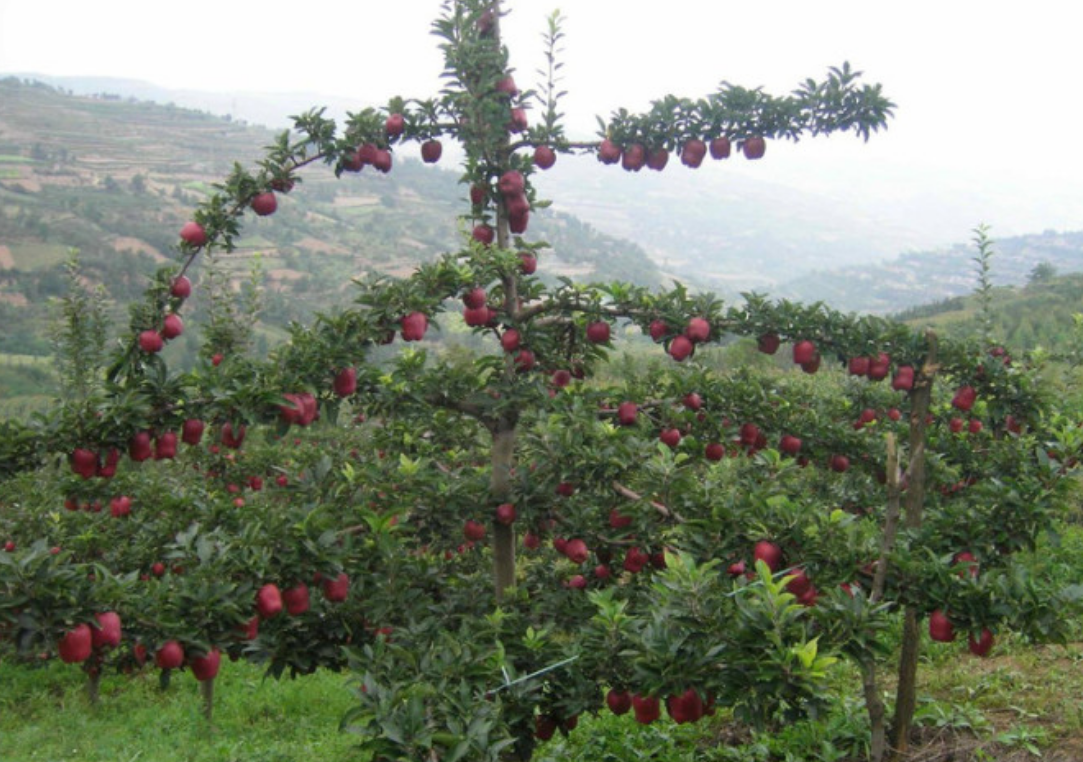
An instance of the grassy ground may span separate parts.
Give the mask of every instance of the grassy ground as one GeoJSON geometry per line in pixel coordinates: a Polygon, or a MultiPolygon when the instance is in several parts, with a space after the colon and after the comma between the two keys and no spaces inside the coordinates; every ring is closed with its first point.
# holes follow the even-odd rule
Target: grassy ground
{"type": "Polygon", "coordinates": [[[352,703],[342,675],[326,673],[291,681],[263,681],[260,669],[243,663],[224,664],[216,683],[215,722],[210,729],[202,718],[199,685],[187,674],[177,674],[167,693],[159,690],[156,670],[135,677],[109,676],[103,678],[99,706],[91,708],[85,695],[85,679],[81,670],[57,662],[34,668],[0,661],[0,759],[7,761],[152,762],[292,762],[297,759],[330,762],[358,759],[354,737],[338,731],[338,721],[352,703]]]}

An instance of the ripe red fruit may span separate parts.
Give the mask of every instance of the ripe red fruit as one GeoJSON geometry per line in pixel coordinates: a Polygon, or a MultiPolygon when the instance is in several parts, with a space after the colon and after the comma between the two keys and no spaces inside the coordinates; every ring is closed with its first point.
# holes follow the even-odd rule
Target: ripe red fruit
{"type": "Polygon", "coordinates": [[[599,579],[607,579],[611,576],[611,572],[608,566],[604,564],[600,564],[595,567],[594,572],[595,577],[599,579]]]}
{"type": "Polygon", "coordinates": [[[191,293],[192,287],[191,281],[185,276],[178,276],[173,282],[171,286],[170,292],[173,297],[181,299],[185,299],[189,297],[191,293]]]}
{"type": "Polygon", "coordinates": [[[423,143],[420,150],[423,162],[428,163],[436,163],[440,158],[442,154],[442,143],[437,140],[430,140],[423,143]]]}
{"type": "Polygon", "coordinates": [[[350,172],[359,172],[363,169],[365,162],[362,158],[359,151],[354,150],[344,153],[341,157],[340,161],[343,171],[350,172]]]}
{"type": "Polygon", "coordinates": [[[657,147],[650,150],[647,157],[646,164],[649,169],[657,171],[662,171],[668,163],[669,153],[667,149],[661,147],[657,147]]]}
{"type": "Polygon", "coordinates": [[[302,582],[292,587],[287,589],[281,593],[282,600],[287,612],[291,616],[298,616],[308,611],[310,607],[310,595],[308,586],[302,582]]]}
{"type": "Polygon", "coordinates": [[[521,235],[526,231],[529,221],[529,210],[524,210],[515,214],[509,213],[508,221],[509,225],[509,230],[512,234],[521,235]]]}
{"type": "Polygon", "coordinates": [[[563,552],[566,557],[574,563],[579,564],[586,562],[589,557],[589,551],[585,542],[581,539],[576,538],[567,541],[563,552]]]}
{"type": "Polygon", "coordinates": [[[385,124],[385,133],[390,138],[394,138],[402,135],[405,127],[405,119],[403,115],[398,113],[392,113],[387,118],[385,124]]]}
{"type": "Polygon", "coordinates": [[[762,560],[769,567],[772,572],[777,571],[782,567],[782,552],[779,546],[772,542],[765,540],[761,540],[754,545],[753,554],[754,560],[762,560]]]}
{"type": "Polygon", "coordinates": [[[611,332],[609,324],[604,321],[595,321],[587,325],[586,334],[588,340],[593,343],[604,343],[609,341],[611,332]]]}
{"type": "Polygon", "coordinates": [[[164,319],[161,334],[165,340],[170,340],[183,334],[184,327],[183,322],[179,315],[170,312],[164,319]]]}
{"type": "Polygon", "coordinates": [[[536,361],[534,353],[528,349],[520,349],[514,360],[515,368],[517,372],[522,373],[529,372],[535,367],[536,361]]]}
{"type": "Polygon", "coordinates": [[[97,625],[92,631],[92,643],[94,648],[117,647],[120,643],[122,635],[121,621],[119,615],[115,612],[110,611],[96,614],[95,617],[97,625]]]}
{"type": "Polygon", "coordinates": [[[814,374],[818,371],[821,364],[821,358],[818,354],[810,361],[800,365],[802,371],[808,374],[814,374]]]}
{"type": "Polygon", "coordinates": [[[618,421],[620,425],[627,426],[635,424],[637,416],[638,407],[635,402],[625,401],[618,406],[617,415],[618,421]]]}
{"type": "Polygon", "coordinates": [[[615,508],[610,510],[609,517],[609,524],[614,529],[621,529],[631,525],[633,521],[632,517],[621,514],[619,510],[615,508]]]}
{"type": "Polygon", "coordinates": [[[479,224],[472,229],[472,237],[477,241],[485,245],[491,245],[495,239],[495,232],[493,228],[486,224],[479,224]]]}
{"type": "Polygon", "coordinates": [[[98,453],[92,450],[84,448],[77,448],[73,450],[71,457],[71,468],[73,472],[81,476],[85,479],[89,479],[96,475],[99,463],[98,453]]]}
{"type": "Polygon", "coordinates": [[[178,438],[176,433],[171,431],[167,431],[159,434],[155,441],[155,449],[154,456],[155,460],[172,459],[176,457],[177,443],[178,438]]]}
{"type": "Polygon", "coordinates": [[[572,379],[572,375],[571,372],[565,369],[557,369],[552,375],[551,380],[554,387],[559,388],[563,388],[569,385],[572,379]]]}
{"type": "Polygon", "coordinates": [[[604,164],[614,164],[621,160],[621,150],[616,144],[606,138],[599,143],[598,154],[598,160],[604,164]]]}
{"type": "Polygon", "coordinates": [[[903,391],[908,391],[913,388],[914,378],[914,368],[911,366],[900,366],[897,370],[892,382],[892,389],[903,391]]]}
{"type": "Polygon", "coordinates": [[[658,698],[634,694],[631,699],[635,720],[641,724],[650,724],[660,718],[660,702],[658,698]]]}
{"type": "Polygon", "coordinates": [[[90,657],[92,650],[92,631],[88,624],[83,623],[76,626],[62,637],[58,643],[58,653],[63,663],[81,663],[90,657]]]}
{"type": "Polygon", "coordinates": [[[983,428],[983,424],[980,420],[976,419],[971,419],[968,424],[968,431],[972,434],[977,434],[981,432],[983,428]]]}
{"type": "Polygon", "coordinates": [[[550,168],[555,164],[556,158],[556,154],[551,147],[544,145],[540,145],[535,148],[534,155],[534,163],[539,169],[546,170],[550,168]]]}
{"type": "Polygon", "coordinates": [[[764,138],[760,136],[750,136],[744,140],[742,149],[744,154],[747,159],[752,160],[760,159],[764,156],[766,144],[764,138]]]}
{"type": "Polygon", "coordinates": [[[694,689],[689,688],[683,694],[667,696],[666,705],[667,711],[675,723],[682,724],[695,722],[702,718],[704,711],[704,704],[702,700],[694,689]]]}
{"type": "Polygon", "coordinates": [[[463,532],[466,539],[470,541],[481,541],[485,536],[486,530],[485,525],[472,519],[465,522],[463,532]]]}
{"type": "Polygon", "coordinates": [[[157,331],[148,329],[143,331],[139,334],[138,341],[140,349],[144,352],[151,354],[161,351],[164,345],[163,337],[157,331]]]}
{"type": "Polygon", "coordinates": [[[198,248],[203,246],[207,243],[208,237],[205,230],[202,225],[194,221],[189,221],[181,228],[180,237],[188,244],[193,247],[198,248]]]}
{"type": "Polygon", "coordinates": [[[510,98],[513,98],[520,93],[511,75],[506,75],[496,82],[496,91],[502,93],[510,98]]]}
{"type": "Polygon", "coordinates": [[[118,518],[129,515],[131,511],[131,498],[127,496],[119,496],[111,499],[110,504],[110,512],[113,518],[118,518]]]}
{"type": "Polygon", "coordinates": [[[216,647],[208,653],[202,656],[194,657],[191,661],[191,667],[193,675],[199,682],[203,682],[214,679],[219,672],[221,660],[221,653],[216,647]]]}
{"type": "Polygon", "coordinates": [[[372,159],[372,166],[378,171],[382,173],[387,173],[392,169],[393,160],[390,151],[383,149],[376,149],[375,153],[372,159]]]}
{"type": "Polygon", "coordinates": [[[502,174],[498,181],[498,190],[505,196],[517,196],[523,194],[525,190],[525,178],[518,170],[508,170],[502,174]]]}
{"type": "Polygon", "coordinates": [[[929,631],[931,639],[938,642],[951,642],[955,640],[955,632],[951,621],[947,613],[937,609],[931,613],[929,621],[929,631]]]}
{"type": "Polygon", "coordinates": [[[513,352],[518,350],[521,345],[521,333],[516,329],[512,328],[505,331],[501,338],[501,345],[505,352],[513,352]]]}
{"type": "Polygon", "coordinates": [[[215,353],[211,359],[212,366],[218,367],[224,359],[224,355],[220,353],[215,353]]]}
{"type": "MultiPolygon", "coordinates": [[[[961,551],[953,556],[953,564],[967,564],[969,573],[972,578],[977,578],[979,571],[979,565],[975,556],[969,551],[961,551]]],[[[965,572],[960,570],[959,575],[961,578],[965,572]]]]}
{"type": "Polygon", "coordinates": [[[812,362],[817,355],[815,344],[811,341],[807,340],[802,340],[793,345],[793,360],[795,364],[802,365],[812,362]]]}
{"type": "Polygon", "coordinates": [[[588,583],[586,577],[580,573],[572,577],[568,580],[567,585],[569,588],[582,590],[586,588],[588,583]]]}
{"type": "Polygon", "coordinates": [[[758,340],[758,350],[763,353],[770,355],[774,355],[777,351],[781,343],[778,335],[774,333],[767,333],[760,336],[758,340]]]}
{"type": "Polygon", "coordinates": [[[9,540],[4,543],[3,550],[9,553],[16,551],[16,545],[13,541],[9,540]]]}
{"type": "Polygon", "coordinates": [[[161,669],[178,669],[183,665],[184,659],[184,652],[180,643],[175,640],[168,640],[159,648],[155,655],[155,663],[161,669]]]}
{"type": "Polygon", "coordinates": [[[333,381],[333,390],[336,395],[340,397],[346,397],[354,393],[357,388],[357,372],[355,367],[347,367],[341,369],[337,372],[333,381]]]}
{"type": "Polygon", "coordinates": [[[746,573],[746,565],[743,559],[740,561],[730,564],[727,568],[727,573],[733,577],[738,577],[746,573]]]}
{"type": "Polygon", "coordinates": [[[725,456],[725,450],[723,445],[717,442],[713,442],[706,445],[704,454],[705,454],[706,459],[717,462],[722,460],[725,456]]]}
{"type": "Polygon", "coordinates": [[[986,657],[990,651],[994,644],[994,635],[988,628],[984,628],[976,640],[973,633],[968,634],[968,650],[973,654],[980,657],[986,657]]]}
{"type": "Polygon", "coordinates": [[[659,435],[659,440],[671,448],[675,448],[679,445],[681,438],[681,432],[675,428],[664,428],[659,435]]]}
{"type": "Polygon", "coordinates": [[[623,569],[631,573],[639,573],[650,561],[650,555],[638,547],[632,547],[626,552],[623,564],[623,569]]]}
{"type": "Polygon", "coordinates": [[[902,413],[896,408],[892,408],[887,411],[887,415],[889,419],[895,422],[901,421],[902,413]]]}
{"type": "Polygon", "coordinates": [[[232,423],[227,422],[223,426],[221,432],[221,441],[227,448],[236,449],[240,448],[244,440],[246,433],[246,428],[244,424],[238,425],[235,429],[232,423]]]}
{"type": "Polygon", "coordinates": [[[868,371],[867,375],[870,381],[878,382],[886,378],[890,370],[890,356],[885,353],[879,353],[878,358],[870,358],[868,371]]]}
{"type": "Polygon", "coordinates": [[[547,715],[539,715],[535,717],[535,735],[539,740],[546,741],[551,739],[557,729],[557,722],[551,717],[547,715]]]}
{"type": "Polygon", "coordinates": [[[487,294],[484,288],[476,287],[466,292],[465,292],[462,298],[465,307],[469,309],[479,309],[487,306],[487,294]]]}
{"type": "Polygon", "coordinates": [[[164,575],[166,568],[163,562],[157,562],[152,565],[151,570],[152,574],[157,577],[160,577],[164,575]]]}
{"type": "Polygon", "coordinates": [[[503,525],[509,526],[516,521],[517,513],[514,505],[509,503],[501,503],[495,510],[495,521],[503,525]]]}
{"type": "Polygon", "coordinates": [[[649,323],[648,332],[654,342],[661,341],[669,332],[669,328],[663,320],[657,319],[649,323]]]}
{"type": "Polygon", "coordinates": [[[957,417],[952,417],[949,422],[949,428],[952,433],[961,433],[964,427],[964,422],[961,418],[957,417]]]}
{"type": "Polygon", "coordinates": [[[527,549],[534,550],[540,547],[541,541],[539,536],[532,532],[526,532],[523,538],[523,544],[527,549]]]}
{"type": "Polygon", "coordinates": [[[640,171],[644,164],[646,159],[646,151],[643,145],[639,143],[634,143],[623,150],[621,158],[622,168],[628,171],[640,171]]]}
{"type": "Polygon", "coordinates": [[[700,317],[691,318],[684,333],[692,342],[698,343],[703,342],[708,340],[710,335],[710,325],[708,321],[700,317]]]}
{"type": "Polygon", "coordinates": [[[607,694],[606,699],[607,706],[613,714],[620,716],[625,714],[632,708],[632,696],[630,692],[626,691],[618,691],[615,689],[610,689],[607,694]]]}
{"type": "Polygon", "coordinates": [[[951,404],[958,409],[965,412],[970,410],[976,400],[976,391],[972,386],[966,385],[959,388],[953,398],[951,404]]]}
{"type": "Polygon", "coordinates": [[[728,137],[723,136],[711,140],[709,147],[709,151],[712,158],[716,160],[724,159],[729,157],[731,153],[731,143],[728,137]]]}
{"type": "Polygon", "coordinates": [[[251,202],[251,209],[259,216],[267,216],[274,213],[277,208],[277,199],[273,191],[268,191],[255,195],[251,202]]]}
{"type": "Polygon", "coordinates": [[[831,456],[829,463],[830,470],[840,473],[846,472],[850,466],[850,462],[847,456],[839,454],[835,454],[831,456]]]}
{"type": "Polygon", "coordinates": [[[256,609],[262,619],[269,619],[278,615],[283,610],[283,600],[282,595],[276,584],[269,583],[264,585],[258,590],[256,598],[256,609]]]}
{"type": "Polygon", "coordinates": [[[510,119],[506,126],[509,132],[516,133],[520,133],[526,131],[529,127],[527,113],[525,109],[521,107],[513,107],[510,112],[510,119]]]}
{"type": "Polygon", "coordinates": [[[182,426],[181,441],[191,446],[195,446],[200,443],[205,427],[204,421],[198,419],[186,419],[182,426]]]}
{"type": "Polygon", "coordinates": [[[348,598],[350,580],[348,575],[344,572],[340,572],[335,578],[326,577],[321,580],[321,587],[325,599],[330,602],[343,602],[348,598]]]}
{"type": "Polygon", "coordinates": [[[528,252],[522,252],[519,254],[520,262],[520,271],[526,275],[531,275],[536,272],[537,262],[536,256],[528,252]]]}
{"type": "Polygon", "coordinates": [[[683,334],[674,338],[670,344],[668,352],[673,359],[678,362],[682,362],[686,359],[693,353],[694,347],[693,341],[683,334]]]}
{"type": "Polygon", "coordinates": [[[795,436],[787,434],[781,437],[779,447],[780,452],[792,456],[796,456],[799,452],[802,446],[802,440],[795,436]]]}
{"type": "Polygon", "coordinates": [[[740,428],[739,433],[739,437],[741,444],[750,447],[754,446],[761,435],[759,427],[752,423],[744,423],[740,428]]]}
{"type": "Polygon", "coordinates": [[[701,164],[707,152],[707,145],[701,140],[697,139],[693,139],[685,143],[681,151],[680,157],[683,164],[691,168],[698,168],[701,164]]]}
{"type": "Polygon", "coordinates": [[[428,326],[428,318],[424,313],[415,311],[402,318],[401,323],[402,340],[409,342],[421,340],[423,338],[428,326]]]}
{"type": "Polygon", "coordinates": [[[854,357],[849,360],[848,369],[850,375],[857,376],[867,376],[870,365],[870,359],[867,357],[854,357]]]}

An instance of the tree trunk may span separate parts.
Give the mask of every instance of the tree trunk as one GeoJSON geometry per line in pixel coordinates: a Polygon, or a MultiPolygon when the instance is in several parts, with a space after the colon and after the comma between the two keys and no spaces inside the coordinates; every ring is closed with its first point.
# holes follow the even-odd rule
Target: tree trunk
{"type": "Polygon", "coordinates": [[[100,668],[92,669],[88,674],[87,691],[87,695],[89,703],[92,707],[98,706],[100,695],[100,681],[101,679],[100,668]]]}
{"type": "MultiPolygon", "coordinates": [[[[512,491],[511,473],[514,465],[516,431],[513,423],[502,421],[494,429],[492,437],[490,496],[493,507],[508,500],[512,491]]],[[[499,523],[494,520],[492,545],[493,555],[495,592],[498,601],[503,596],[504,590],[515,584],[515,532],[513,526],[499,523]]]]}
{"type": "MultiPolygon", "coordinates": [[[[925,486],[926,419],[930,404],[934,380],[937,372],[937,336],[930,329],[926,334],[929,350],[925,363],[917,377],[911,395],[910,432],[910,452],[905,523],[906,529],[915,530],[922,526],[925,486]]],[[[910,732],[916,705],[918,659],[920,654],[920,625],[918,611],[912,604],[905,609],[902,647],[899,662],[895,712],[891,736],[893,759],[899,760],[908,749],[910,732]]]]}
{"type": "Polygon", "coordinates": [[[200,687],[203,705],[202,712],[208,724],[212,723],[213,717],[213,711],[214,689],[215,678],[211,678],[200,682],[200,687]]]}

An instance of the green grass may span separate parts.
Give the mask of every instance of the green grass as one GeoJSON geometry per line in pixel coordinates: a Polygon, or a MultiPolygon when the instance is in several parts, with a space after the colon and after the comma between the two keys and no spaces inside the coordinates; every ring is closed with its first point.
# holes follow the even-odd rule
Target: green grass
{"type": "Polygon", "coordinates": [[[36,668],[0,661],[0,758],[22,762],[76,760],[83,762],[270,762],[358,760],[355,737],[338,731],[339,720],[352,703],[342,675],[322,673],[292,681],[264,681],[259,668],[243,663],[224,663],[216,685],[215,717],[212,728],[203,720],[198,684],[189,674],[176,674],[168,692],[159,691],[156,670],[132,677],[110,676],[103,678],[98,707],[88,704],[82,670],[56,662],[36,668]]]}
{"type": "Polygon", "coordinates": [[[36,161],[28,157],[8,154],[0,154],[0,164],[29,164],[36,163],[36,161]]]}

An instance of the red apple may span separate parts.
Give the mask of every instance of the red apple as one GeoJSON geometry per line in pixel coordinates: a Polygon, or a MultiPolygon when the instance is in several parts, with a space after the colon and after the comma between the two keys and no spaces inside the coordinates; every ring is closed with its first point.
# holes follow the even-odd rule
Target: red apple
{"type": "Polygon", "coordinates": [[[154,460],[172,459],[176,457],[177,444],[178,438],[176,433],[171,431],[166,431],[159,434],[155,440],[154,460]]]}
{"type": "Polygon", "coordinates": [[[164,346],[163,336],[154,330],[149,329],[143,331],[139,334],[138,341],[140,349],[145,353],[152,354],[159,352],[164,346]]]}
{"type": "Polygon", "coordinates": [[[870,365],[870,359],[867,357],[854,357],[849,359],[848,368],[849,374],[855,376],[867,376],[870,365]]]}
{"type": "Polygon", "coordinates": [[[386,174],[391,170],[393,163],[392,155],[389,150],[383,149],[377,149],[371,163],[376,170],[386,174]]]}
{"type": "Polygon", "coordinates": [[[938,642],[951,642],[955,640],[955,634],[953,625],[947,613],[939,609],[932,611],[929,620],[929,631],[931,639],[938,642]]]}
{"type": "Polygon", "coordinates": [[[669,329],[666,323],[663,320],[657,319],[649,323],[648,332],[652,339],[656,342],[660,341],[669,333],[669,329]]]}
{"type": "Polygon", "coordinates": [[[847,456],[839,454],[835,454],[831,456],[829,463],[829,469],[838,473],[844,473],[850,468],[850,462],[847,456]]]}
{"type": "Polygon", "coordinates": [[[709,151],[712,159],[719,160],[724,159],[729,157],[731,153],[731,144],[728,137],[723,136],[711,140],[709,147],[709,151]]]}
{"type": "Polygon", "coordinates": [[[763,137],[754,135],[747,138],[743,141],[742,151],[747,159],[752,160],[760,159],[764,156],[766,144],[763,137]]]}
{"type": "Polygon", "coordinates": [[[708,340],[710,335],[710,325],[708,321],[700,317],[693,317],[689,322],[684,333],[692,342],[698,343],[703,342],[708,340]]]}
{"type": "Polygon", "coordinates": [[[644,724],[650,724],[657,720],[660,716],[660,702],[658,698],[634,694],[631,700],[634,716],[637,723],[644,724]]]}
{"type": "Polygon", "coordinates": [[[405,119],[403,115],[399,113],[392,113],[387,118],[385,122],[385,134],[390,138],[395,138],[402,135],[405,127],[405,119]]]}
{"type": "Polygon", "coordinates": [[[539,169],[546,170],[550,168],[555,164],[556,158],[556,154],[551,147],[544,145],[540,145],[535,148],[534,155],[534,163],[539,169]]]}
{"type": "Polygon", "coordinates": [[[428,326],[428,318],[424,313],[416,311],[407,315],[401,319],[401,331],[403,340],[408,342],[419,341],[423,338],[428,326]]]}
{"type": "Polygon", "coordinates": [[[759,337],[757,347],[760,352],[771,355],[776,353],[781,343],[778,335],[774,333],[765,333],[759,337]]]}
{"type": "Polygon", "coordinates": [[[626,691],[618,691],[615,689],[610,689],[607,694],[606,701],[608,707],[612,713],[619,716],[625,714],[631,709],[632,703],[632,696],[630,692],[626,691]]]}
{"type": "Polygon", "coordinates": [[[795,436],[787,434],[781,437],[779,447],[780,452],[791,456],[795,456],[800,452],[802,445],[802,440],[795,436]]]}
{"type": "Polygon", "coordinates": [[[782,567],[782,552],[779,546],[772,542],[765,540],[761,540],[754,545],[753,554],[754,560],[762,560],[769,567],[772,572],[777,571],[782,567]]]}
{"type": "Polygon", "coordinates": [[[92,644],[94,649],[100,649],[109,647],[116,648],[120,643],[122,636],[122,630],[120,617],[116,612],[110,611],[95,614],[96,626],[92,628],[92,644]]]}
{"type": "Polygon", "coordinates": [[[174,313],[169,313],[164,319],[161,334],[165,340],[170,340],[182,335],[184,328],[183,322],[180,316],[174,313]]]}
{"type": "Polygon", "coordinates": [[[972,386],[964,385],[957,390],[952,400],[951,404],[961,411],[966,412],[970,410],[976,400],[976,391],[972,386]]]}
{"type": "Polygon", "coordinates": [[[641,170],[646,160],[646,150],[642,144],[638,143],[634,143],[623,150],[621,158],[622,168],[628,171],[633,171],[637,172],[641,170]]]}
{"type": "Polygon", "coordinates": [[[817,351],[814,342],[807,340],[803,340],[794,344],[793,349],[793,360],[795,364],[802,365],[812,362],[817,355],[817,351]]]}
{"type": "Polygon", "coordinates": [[[680,156],[682,164],[691,168],[698,168],[701,164],[707,152],[707,147],[703,140],[696,139],[691,139],[683,145],[680,156]]]}
{"type": "Polygon", "coordinates": [[[656,171],[662,171],[668,163],[669,154],[668,150],[662,147],[657,147],[651,149],[648,153],[646,162],[646,166],[650,169],[656,171]]]}
{"type": "Polygon", "coordinates": [[[202,438],[205,427],[204,421],[198,419],[188,419],[183,422],[182,428],[181,441],[191,446],[195,446],[199,444],[202,438]]]}
{"type": "Polygon", "coordinates": [[[608,323],[604,321],[595,321],[588,324],[586,330],[587,339],[592,343],[598,344],[608,342],[610,338],[611,331],[608,323]]]}
{"type": "Polygon", "coordinates": [[[693,341],[683,334],[676,337],[671,341],[668,352],[673,359],[678,362],[682,362],[686,359],[693,353],[694,347],[693,341]]]}
{"type": "Polygon", "coordinates": [[[357,388],[357,372],[355,367],[346,367],[341,369],[337,372],[333,381],[333,390],[337,397],[345,397],[349,396],[355,392],[357,388]]]}
{"type": "Polygon", "coordinates": [[[345,572],[341,572],[334,578],[327,577],[322,579],[321,584],[323,594],[326,600],[330,602],[344,602],[348,597],[350,578],[345,572]]]}
{"type": "Polygon", "coordinates": [[[268,191],[258,194],[252,198],[251,205],[252,210],[259,216],[267,216],[275,212],[277,208],[277,200],[273,191],[268,191]]]}
{"type": "Polygon", "coordinates": [[[517,513],[514,505],[510,503],[501,503],[495,510],[495,521],[501,525],[509,526],[516,521],[517,513]]]}
{"type": "Polygon", "coordinates": [[[681,438],[681,432],[675,428],[664,428],[659,435],[659,440],[671,448],[675,448],[679,445],[681,438]]]}
{"type": "Polygon", "coordinates": [[[63,663],[81,663],[90,657],[92,650],[92,632],[90,626],[84,622],[77,625],[63,636],[58,643],[58,653],[63,663]]]}
{"type": "Polygon", "coordinates": [[[466,539],[470,541],[480,541],[485,537],[486,531],[485,525],[472,519],[465,522],[463,532],[466,539]]]}
{"type": "Polygon", "coordinates": [[[520,260],[520,271],[526,275],[531,275],[536,272],[537,262],[536,256],[528,252],[520,252],[519,256],[520,260]]]}
{"type": "Polygon", "coordinates": [[[437,140],[428,140],[421,145],[420,151],[423,162],[428,163],[435,163],[441,158],[442,152],[442,143],[437,140]]]}
{"type": "Polygon", "coordinates": [[[598,160],[604,164],[614,164],[621,160],[622,153],[620,148],[616,144],[606,138],[599,143],[598,154],[598,160]]]}
{"type": "Polygon", "coordinates": [[[221,652],[216,647],[208,653],[191,659],[191,667],[193,675],[199,682],[205,682],[214,679],[219,672],[221,660],[221,652]]]}
{"type": "Polygon", "coordinates": [[[110,504],[110,512],[113,518],[118,518],[131,514],[131,498],[127,496],[119,496],[111,499],[110,504]]]}
{"type": "Polygon", "coordinates": [[[968,650],[973,654],[980,657],[986,657],[990,651],[994,644],[994,635],[988,628],[984,628],[976,640],[973,633],[968,634],[968,650]]]}
{"type": "Polygon", "coordinates": [[[161,645],[155,655],[155,663],[161,669],[178,669],[183,665],[184,659],[184,652],[180,643],[175,640],[169,640],[161,645]]]}
{"type": "Polygon", "coordinates": [[[900,366],[897,370],[892,382],[892,388],[896,390],[905,391],[909,391],[913,388],[914,378],[914,368],[911,366],[900,366]]]}
{"type": "Polygon", "coordinates": [[[182,275],[177,277],[173,282],[171,286],[170,292],[173,297],[181,299],[185,299],[190,296],[192,289],[191,281],[187,277],[182,275]]]}
{"type": "Polygon", "coordinates": [[[282,595],[277,585],[271,583],[267,583],[258,590],[256,600],[256,608],[261,618],[268,619],[275,617],[283,610],[283,600],[282,595]]]}
{"type": "Polygon", "coordinates": [[[310,594],[308,586],[304,583],[300,583],[281,592],[281,596],[285,609],[290,616],[298,616],[308,611],[310,607],[310,594]]]}
{"type": "Polygon", "coordinates": [[[465,307],[471,309],[479,309],[487,306],[487,294],[484,288],[476,287],[466,292],[465,292],[462,298],[465,307]]]}
{"type": "Polygon", "coordinates": [[[189,221],[181,228],[180,237],[190,246],[196,248],[204,246],[208,242],[208,237],[205,230],[202,225],[194,221],[189,221]]]}
{"type": "Polygon", "coordinates": [[[515,370],[520,373],[530,372],[535,366],[536,362],[536,358],[533,352],[528,349],[520,349],[514,360],[515,370]]]}
{"type": "Polygon", "coordinates": [[[620,425],[627,426],[635,424],[637,416],[638,408],[635,402],[626,401],[621,403],[618,407],[617,416],[620,425]]]}
{"type": "Polygon", "coordinates": [[[723,444],[716,442],[711,442],[705,446],[705,456],[708,460],[717,462],[722,460],[725,456],[725,450],[723,444]]]}

